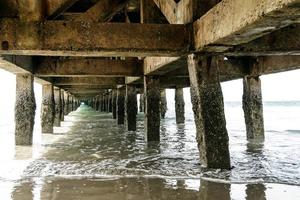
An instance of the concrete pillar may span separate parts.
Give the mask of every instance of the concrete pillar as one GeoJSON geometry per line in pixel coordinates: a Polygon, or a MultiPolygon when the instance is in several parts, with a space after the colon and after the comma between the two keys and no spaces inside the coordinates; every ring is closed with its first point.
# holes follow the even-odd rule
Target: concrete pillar
{"type": "Polygon", "coordinates": [[[61,121],[64,121],[64,110],[65,104],[64,95],[64,91],[62,90],[60,90],[61,100],[61,111],[60,109],[61,113],[61,121]]]}
{"type": "Polygon", "coordinates": [[[68,108],[69,110],[69,104],[68,106],[69,100],[69,96],[64,90],[64,115],[68,115],[69,112],[68,108]]]}
{"type": "Polygon", "coordinates": [[[125,110],[124,106],[125,102],[125,89],[123,86],[122,88],[118,88],[117,91],[117,101],[116,114],[117,124],[119,125],[124,124],[125,116],[125,110]]]}
{"type": "Polygon", "coordinates": [[[54,94],[55,110],[54,125],[54,126],[59,127],[61,122],[61,95],[60,90],[59,88],[55,88],[54,90],[54,94]]]}
{"type": "Polygon", "coordinates": [[[109,110],[108,110],[111,114],[112,110],[112,92],[110,92],[108,96],[109,98],[108,97],[109,103],[108,102],[109,107],[109,110]]]}
{"type": "Polygon", "coordinates": [[[126,89],[125,106],[125,122],[126,130],[131,131],[135,131],[136,129],[136,122],[137,116],[136,118],[137,110],[137,94],[136,89],[135,87],[130,85],[126,85],[126,89]]]}
{"type": "Polygon", "coordinates": [[[103,93],[101,96],[102,101],[101,99],[102,103],[101,101],[101,109],[102,107],[101,111],[104,112],[105,112],[105,97],[103,93]]]}
{"type": "Polygon", "coordinates": [[[116,119],[116,105],[117,95],[117,91],[118,90],[114,89],[112,91],[112,107],[113,119],[116,119]]]}
{"type": "Polygon", "coordinates": [[[42,129],[42,133],[53,133],[53,128],[55,109],[54,100],[54,96],[53,85],[49,84],[45,85],[43,85],[42,92],[42,98],[41,119],[42,129]]]}
{"type": "Polygon", "coordinates": [[[218,61],[216,57],[208,57],[192,54],[188,56],[188,66],[191,88],[191,97],[196,127],[198,147],[199,149],[201,161],[204,166],[210,168],[230,169],[230,158],[228,144],[228,140],[229,140],[227,131],[224,110],[223,96],[219,79],[218,65],[218,61]]]}
{"type": "Polygon", "coordinates": [[[184,99],[183,88],[176,88],[175,91],[175,106],[176,122],[178,124],[180,124],[185,122],[185,104],[184,99]]]}
{"type": "Polygon", "coordinates": [[[161,118],[164,119],[165,117],[165,115],[167,111],[167,103],[166,90],[164,89],[163,88],[160,92],[160,106],[161,118]]]}
{"type": "Polygon", "coordinates": [[[34,78],[32,74],[17,74],[16,77],[16,91],[15,114],[15,141],[16,145],[30,145],[32,144],[32,140],[34,124],[36,105],[35,98],[34,94],[33,81],[34,78]]]}
{"type": "Polygon", "coordinates": [[[139,112],[144,112],[145,108],[144,107],[144,94],[142,93],[141,92],[139,101],[140,103],[139,108],[139,112]]]}
{"type": "Polygon", "coordinates": [[[247,138],[250,139],[264,139],[264,129],[263,108],[262,98],[261,85],[261,81],[259,77],[246,76],[243,80],[243,107],[246,126],[247,138]]]}
{"type": "Polygon", "coordinates": [[[160,95],[159,82],[159,78],[154,76],[144,76],[144,87],[145,107],[145,132],[146,136],[145,137],[147,141],[159,141],[160,139],[160,95]]]}
{"type": "Polygon", "coordinates": [[[73,105],[72,104],[73,100],[73,96],[71,95],[69,95],[68,108],[68,113],[72,112],[73,110],[73,105]]]}

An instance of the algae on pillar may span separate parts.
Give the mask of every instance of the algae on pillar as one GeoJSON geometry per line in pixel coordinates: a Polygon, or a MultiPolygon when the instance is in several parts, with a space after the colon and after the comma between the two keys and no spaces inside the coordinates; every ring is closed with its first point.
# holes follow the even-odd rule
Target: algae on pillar
{"type": "Polygon", "coordinates": [[[145,109],[144,104],[144,94],[142,93],[140,94],[139,103],[140,101],[139,108],[139,112],[144,112],[145,109]]]}
{"type": "Polygon", "coordinates": [[[160,106],[161,118],[164,119],[167,111],[167,103],[166,90],[164,89],[163,88],[160,92],[160,106]]]}
{"type": "Polygon", "coordinates": [[[261,85],[261,81],[259,77],[260,76],[246,76],[243,80],[243,107],[246,126],[247,138],[250,139],[264,139],[264,129],[263,108],[262,98],[261,85]]]}
{"type": "Polygon", "coordinates": [[[54,126],[59,127],[61,122],[61,93],[59,88],[55,88],[54,90],[54,94],[55,110],[54,125],[54,126]]]}
{"type": "Polygon", "coordinates": [[[184,123],[185,121],[185,104],[184,99],[183,88],[176,88],[175,91],[175,106],[176,122],[177,124],[184,123]]]}
{"type": "Polygon", "coordinates": [[[16,91],[15,114],[15,144],[18,145],[30,145],[32,144],[32,140],[34,124],[36,105],[34,93],[33,82],[34,78],[32,74],[17,74],[16,77],[16,91]]]}
{"type": "Polygon", "coordinates": [[[55,110],[54,101],[54,96],[53,85],[49,84],[45,85],[43,85],[42,90],[42,106],[41,111],[42,111],[41,115],[42,133],[53,133],[53,127],[55,110]]]}
{"type": "Polygon", "coordinates": [[[147,141],[159,141],[160,139],[160,97],[159,78],[155,76],[144,76],[144,87],[145,107],[145,133],[146,137],[145,137],[147,141]]]}
{"type": "Polygon", "coordinates": [[[119,125],[124,124],[125,118],[125,107],[124,109],[125,101],[125,89],[123,86],[122,88],[118,88],[117,91],[117,101],[116,114],[117,124],[119,125]]]}
{"type": "Polygon", "coordinates": [[[136,89],[135,87],[130,85],[126,85],[126,89],[125,106],[125,125],[127,130],[130,131],[135,131],[136,129],[136,124],[137,116],[136,118],[137,110],[137,94],[136,89]]]}
{"type": "Polygon", "coordinates": [[[112,92],[112,107],[113,119],[116,119],[116,107],[117,93],[116,89],[113,89],[112,92]]]}
{"type": "Polygon", "coordinates": [[[229,140],[226,125],[224,110],[223,96],[219,79],[218,61],[216,57],[209,57],[192,54],[188,56],[188,66],[191,88],[191,97],[195,121],[196,127],[197,139],[201,162],[205,167],[212,168],[230,169],[230,157],[228,144],[229,140]]]}

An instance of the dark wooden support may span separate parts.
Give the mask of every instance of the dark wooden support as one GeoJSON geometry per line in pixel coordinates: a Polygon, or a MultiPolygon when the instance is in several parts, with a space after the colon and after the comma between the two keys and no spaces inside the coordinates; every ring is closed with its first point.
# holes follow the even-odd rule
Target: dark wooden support
{"type": "Polygon", "coordinates": [[[210,168],[230,169],[230,159],[228,141],[229,140],[227,131],[224,110],[223,96],[219,79],[218,62],[215,57],[206,57],[193,54],[188,56],[188,66],[191,85],[191,97],[196,126],[197,139],[200,156],[203,166],[210,168]]]}
{"type": "Polygon", "coordinates": [[[246,127],[247,137],[249,139],[264,139],[264,129],[263,108],[262,98],[261,85],[261,81],[259,77],[260,76],[246,76],[243,80],[243,107],[246,127]]]}
{"type": "Polygon", "coordinates": [[[64,100],[65,97],[64,92],[61,88],[60,92],[61,98],[61,110],[60,108],[61,114],[61,121],[64,121],[64,116],[65,102],[65,98],[64,100]]]}
{"type": "Polygon", "coordinates": [[[42,109],[41,117],[42,133],[53,133],[54,115],[55,114],[54,97],[53,85],[49,84],[47,85],[43,85],[42,92],[42,106],[41,111],[42,109]]]}
{"type": "Polygon", "coordinates": [[[148,76],[144,76],[144,87],[145,107],[145,137],[147,141],[159,141],[160,139],[160,96],[159,79],[158,77],[148,76]]]}
{"type": "Polygon", "coordinates": [[[109,104],[109,110],[108,110],[111,114],[112,112],[112,93],[111,91],[108,95],[108,99],[109,101],[108,106],[109,104]]]}
{"type": "Polygon", "coordinates": [[[55,110],[54,125],[54,126],[59,127],[61,122],[61,95],[60,90],[59,88],[55,88],[54,90],[54,94],[55,110]]]}
{"type": "Polygon", "coordinates": [[[34,78],[32,74],[17,74],[16,77],[16,91],[15,114],[15,144],[18,145],[31,145],[32,143],[33,132],[35,115],[36,105],[33,86],[33,80],[34,78]]]}
{"type": "Polygon", "coordinates": [[[160,110],[161,118],[164,119],[167,111],[167,103],[166,90],[164,89],[163,88],[160,92],[160,110]]]}
{"type": "Polygon", "coordinates": [[[64,91],[64,115],[68,115],[69,112],[68,108],[69,109],[68,103],[69,101],[69,97],[68,93],[64,91]]]}
{"type": "Polygon", "coordinates": [[[176,123],[179,124],[186,122],[185,121],[185,106],[184,97],[183,88],[176,88],[175,91],[175,107],[176,119],[176,123]]]}
{"type": "Polygon", "coordinates": [[[130,85],[126,85],[126,89],[125,106],[125,122],[126,130],[131,131],[136,131],[136,127],[137,119],[136,115],[137,113],[137,94],[136,89],[135,87],[130,85]]]}
{"type": "Polygon", "coordinates": [[[116,108],[117,104],[116,106],[117,98],[117,91],[118,90],[114,89],[112,91],[112,107],[113,119],[116,119],[116,108]]]}
{"type": "Polygon", "coordinates": [[[117,91],[117,109],[116,107],[117,115],[117,124],[119,125],[124,124],[125,118],[125,107],[124,109],[125,101],[125,89],[123,86],[122,88],[118,88],[117,91]]]}

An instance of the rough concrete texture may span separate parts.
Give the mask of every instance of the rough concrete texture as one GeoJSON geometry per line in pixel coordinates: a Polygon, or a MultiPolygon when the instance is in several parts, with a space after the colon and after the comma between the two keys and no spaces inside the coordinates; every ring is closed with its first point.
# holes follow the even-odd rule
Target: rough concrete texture
{"type": "Polygon", "coordinates": [[[117,116],[117,124],[120,124],[118,125],[124,124],[125,118],[125,107],[124,109],[125,105],[124,106],[125,102],[125,88],[119,88],[117,91],[117,106],[116,110],[117,116]]]}
{"type": "Polygon", "coordinates": [[[139,108],[139,112],[144,112],[145,108],[144,103],[144,94],[140,94],[140,96],[139,103],[140,101],[139,108]]]}
{"type": "Polygon", "coordinates": [[[264,129],[263,108],[262,98],[261,87],[261,82],[259,77],[252,77],[248,76],[243,78],[243,107],[246,126],[247,138],[250,139],[264,139],[264,129]]]}
{"type": "Polygon", "coordinates": [[[41,117],[42,133],[53,133],[53,128],[55,109],[54,100],[54,96],[53,85],[47,84],[49,85],[43,85],[42,90],[42,96],[41,117]]]}
{"type": "Polygon", "coordinates": [[[60,89],[56,88],[54,90],[54,94],[55,110],[54,125],[54,126],[59,127],[61,122],[61,96],[60,89]]]}
{"type": "Polygon", "coordinates": [[[112,90],[112,107],[113,119],[116,119],[116,104],[117,96],[117,92],[114,88],[114,90],[112,90]]]}
{"type": "Polygon", "coordinates": [[[161,118],[163,118],[164,120],[167,110],[167,105],[166,90],[164,89],[163,88],[160,92],[160,106],[161,118]]]}
{"type": "Polygon", "coordinates": [[[64,91],[62,90],[60,90],[61,100],[61,107],[60,112],[61,110],[61,121],[64,121],[64,110],[65,104],[64,95],[64,91]]]}
{"type": "Polygon", "coordinates": [[[224,110],[223,96],[219,80],[217,59],[216,58],[200,56],[193,54],[188,56],[188,66],[191,85],[191,98],[193,109],[196,126],[197,138],[201,161],[204,166],[210,168],[230,169],[230,158],[228,144],[228,140],[229,140],[227,131],[224,110]]]}
{"type": "Polygon", "coordinates": [[[159,78],[154,76],[144,76],[144,87],[145,107],[145,132],[146,136],[145,137],[147,141],[159,141],[160,139],[160,97],[159,78]]]}
{"type": "Polygon", "coordinates": [[[17,74],[16,77],[16,91],[15,114],[15,141],[16,145],[31,145],[32,143],[32,139],[34,124],[36,105],[33,86],[33,79],[34,79],[33,75],[29,74],[17,74]]]}
{"type": "Polygon", "coordinates": [[[137,94],[136,89],[134,86],[126,85],[126,89],[125,106],[125,124],[126,130],[130,131],[134,131],[136,130],[137,116],[136,117],[137,111],[137,94]]]}
{"type": "Polygon", "coordinates": [[[185,104],[184,99],[183,88],[176,88],[175,91],[175,108],[176,118],[176,122],[177,124],[184,123],[185,121],[185,104]]]}

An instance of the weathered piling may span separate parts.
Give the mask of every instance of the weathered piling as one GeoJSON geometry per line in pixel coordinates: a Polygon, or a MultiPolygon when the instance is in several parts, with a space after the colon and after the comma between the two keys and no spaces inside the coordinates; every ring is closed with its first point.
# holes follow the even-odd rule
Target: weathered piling
{"type": "Polygon", "coordinates": [[[144,87],[145,107],[145,122],[144,124],[145,128],[146,140],[149,141],[159,141],[160,139],[160,93],[159,82],[159,78],[155,76],[144,76],[144,87]]]}
{"type": "Polygon", "coordinates": [[[139,103],[140,103],[139,106],[139,112],[144,112],[145,107],[144,106],[144,94],[142,93],[140,94],[139,103]]]}
{"type": "Polygon", "coordinates": [[[54,94],[55,110],[54,125],[54,126],[59,127],[61,122],[61,93],[59,88],[54,88],[54,94]]]}
{"type": "Polygon", "coordinates": [[[114,89],[112,91],[112,107],[113,119],[116,119],[116,109],[117,95],[117,91],[118,90],[114,89]]]}
{"type": "Polygon", "coordinates": [[[164,119],[167,111],[167,103],[166,90],[164,89],[163,88],[160,92],[160,108],[161,118],[164,119]]]}
{"type": "Polygon", "coordinates": [[[130,85],[126,85],[126,89],[125,104],[125,124],[126,130],[131,131],[135,131],[136,129],[136,123],[137,117],[136,118],[137,111],[137,94],[136,89],[135,87],[130,85]]]}
{"type": "Polygon", "coordinates": [[[124,124],[125,116],[125,110],[124,106],[125,102],[125,89],[123,86],[122,88],[118,88],[117,91],[117,106],[116,110],[117,116],[116,115],[117,119],[117,124],[119,125],[124,124]]]}
{"type": "Polygon", "coordinates": [[[246,76],[243,80],[243,106],[245,122],[246,126],[247,138],[250,139],[264,139],[264,129],[263,108],[262,98],[261,85],[261,81],[259,77],[258,76],[252,77],[254,76],[246,76]]]}
{"type": "Polygon", "coordinates": [[[68,93],[64,91],[64,115],[68,115],[69,111],[68,108],[69,110],[69,104],[68,106],[69,100],[69,94],[68,93]]]}
{"type": "Polygon", "coordinates": [[[60,115],[61,117],[61,121],[64,121],[64,115],[65,101],[64,96],[64,92],[61,88],[60,92],[61,98],[61,107],[60,111],[61,111],[60,115]]]}
{"type": "Polygon", "coordinates": [[[108,108],[109,106],[108,112],[112,113],[112,93],[111,91],[108,95],[108,108]]]}
{"type": "Polygon", "coordinates": [[[42,100],[41,117],[42,133],[53,133],[54,116],[55,112],[54,97],[53,85],[49,84],[45,85],[43,85],[42,90],[42,100]]]}
{"type": "Polygon", "coordinates": [[[16,145],[30,145],[32,144],[32,140],[34,124],[36,105],[34,93],[33,82],[34,78],[32,74],[17,74],[16,77],[16,91],[15,114],[15,141],[16,145]]]}
{"type": "Polygon", "coordinates": [[[184,123],[185,119],[185,104],[184,99],[183,88],[176,88],[175,91],[175,106],[176,122],[177,124],[184,123]]]}
{"type": "Polygon", "coordinates": [[[209,168],[215,168],[230,169],[230,158],[228,144],[228,140],[229,140],[227,131],[224,110],[223,96],[219,79],[218,63],[216,57],[207,57],[194,54],[188,55],[188,66],[191,88],[191,97],[196,126],[197,138],[201,161],[203,165],[209,168]]]}

